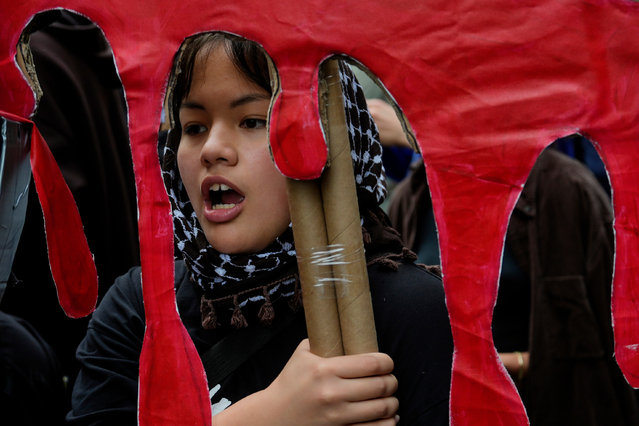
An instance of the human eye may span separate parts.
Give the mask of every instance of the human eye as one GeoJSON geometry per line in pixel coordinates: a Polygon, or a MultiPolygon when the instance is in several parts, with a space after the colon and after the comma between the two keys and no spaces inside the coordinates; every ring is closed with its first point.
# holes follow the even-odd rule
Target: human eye
{"type": "Polygon", "coordinates": [[[240,123],[240,127],[248,129],[262,129],[266,127],[266,121],[265,119],[257,118],[246,118],[240,123]]]}
{"type": "Polygon", "coordinates": [[[205,126],[201,124],[197,124],[193,123],[195,124],[188,124],[183,127],[183,134],[186,135],[191,136],[195,136],[205,132],[207,130],[205,126]]]}

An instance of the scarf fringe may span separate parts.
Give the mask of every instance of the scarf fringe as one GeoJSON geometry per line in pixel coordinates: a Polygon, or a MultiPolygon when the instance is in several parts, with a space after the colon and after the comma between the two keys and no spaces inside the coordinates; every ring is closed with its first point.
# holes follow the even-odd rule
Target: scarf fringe
{"type": "Polygon", "coordinates": [[[231,325],[237,329],[244,328],[248,327],[248,323],[242,312],[240,305],[239,307],[238,298],[236,294],[233,299],[234,307],[234,311],[232,315],[231,321],[231,325]]]}
{"type": "Polygon", "coordinates": [[[365,226],[362,226],[362,235],[364,244],[369,244],[372,242],[372,238],[365,226]]]}
{"type": "Polygon", "coordinates": [[[215,329],[219,325],[216,313],[213,302],[209,300],[202,296],[200,305],[202,325],[204,329],[215,329]]]}
{"type": "Polygon", "coordinates": [[[292,298],[288,302],[289,308],[294,312],[298,312],[302,308],[303,304],[301,285],[299,277],[296,280],[295,285],[294,294],[292,298]]]}
{"type": "MultiPolygon", "coordinates": [[[[392,271],[397,271],[401,261],[405,261],[409,263],[414,263],[417,259],[417,255],[413,251],[406,247],[403,247],[401,253],[380,256],[373,259],[368,262],[367,265],[377,264],[392,271]]],[[[418,263],[417,265],[441,277],[441,270],[438,265],[427,266],[418,263]],[[435,272],[439,269],[439,273],[435,272]]]]}
{"type": "MultiPolygon", "coordinates": [[[[217,299],[209,299],[206,294],[201,295],[200,306],[202,327],[208,329],[215,329],[221,326],[218,314],[219,309],[226,313],[231,303],[232,313],[229,320],[223,315],[223,322],[237,329],[248,327],[249,321],[246,316],[246,312],[250,312],[260,323],[266,326],[271,326],[276,316],[275,307],[273,304],[271,292],[273,288],[288,281],[287,286],[293,285],[292,293],[288,298],[287,303],[289,307],[293,312],[297,312],[302,306],[302,293],[299,278],[296,274],[292,274],[278,280],[265,285],[248,289],[236,294],[222,297],[217,299]],[[264,301],[256,312],[251,307],[248,311],[241,306],[242,301],[251,299],[252,295],[260,294],[259,291],[263,297],[264,301]]],[[[280,292],[275,295],[280,296],[280,292]]]]}
{"type": "Polygon", "coordinates": [[[419,263],[416,264],[416,265],[429,272],[439,277],[440,278],[442,278],[442,273],[441,266],[439,265],[427,265],[419,263]]]}
{"type": "Polygon", "coordinates": [[[413,251],[406,247],[402,247],[402,258],[410,262],[414,262],[418,259],[417,255],[413,251]]]}
{"type": "Polygon", "coordinates": [[[260,308],[258,313],[258,317],[261,323],[268,326],[272,324],[275,314],[270,298],[267,286],[263,286],[263,295],[265,299],[264,304],[260,308]]]}

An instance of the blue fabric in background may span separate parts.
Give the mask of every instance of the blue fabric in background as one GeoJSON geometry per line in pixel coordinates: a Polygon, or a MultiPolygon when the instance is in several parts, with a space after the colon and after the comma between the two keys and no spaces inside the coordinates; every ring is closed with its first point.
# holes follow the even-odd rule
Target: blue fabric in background
{"type": "Polygon", "coordinates": [[[611,189],[606,170],[603,162],[593,145],[588,139],[578,134],[574,134],[569,136],[559,139],[553,144],[555,148],[567,155],[578,160],[591,170],[608,195],[611,196],[611,189]]]}
{"type": "Polygon", "coordinates": [[[415,159],[415,156],[420,157],[411,148],[399,147],[384,147],[382,156],[382,160],[387,177],[388,177],[396,181],[400,181],[406,177],[410,169],[410,166],[415,159]]]}

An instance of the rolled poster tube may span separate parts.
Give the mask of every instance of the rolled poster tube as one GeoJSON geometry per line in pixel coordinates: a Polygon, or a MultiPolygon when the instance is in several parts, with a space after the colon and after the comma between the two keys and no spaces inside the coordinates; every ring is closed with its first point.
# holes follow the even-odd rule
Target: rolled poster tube
{"type": "Polygon", "coordinates": [[[336,288],[336,293],[342,339],[345,354],[352,354],[377,351],[378,349],[366,263],[350,146],[346,125],[343,98],[339,73],[339,65],[337,60],[330,60],[325,64],[324,77],[320,79],[322,85],[320,89],[325,102],[319,102],[323,106],[322,115],[326,122],[329,151],[328,164],[321,178],[321,196],[326,224],[327,244],[333,251],[332,269],[335,282],[344,284],[336,288]]]}
{"type": "Polygon", "coordinates": [[[323,211],[319,184],[317,180],[305,181],[299,181],[288,179],[287,186],[289,205],[298,260],[298,267],[302,289],[305,317],[311,350],[314,354],[326,357],[336,356],[344,354],[341,335],[339,318],[336,301],[335,290],[332,284],[332,272],[331,265],[326,263],[321,255],[327,244],[326,227],[323,211]]]}

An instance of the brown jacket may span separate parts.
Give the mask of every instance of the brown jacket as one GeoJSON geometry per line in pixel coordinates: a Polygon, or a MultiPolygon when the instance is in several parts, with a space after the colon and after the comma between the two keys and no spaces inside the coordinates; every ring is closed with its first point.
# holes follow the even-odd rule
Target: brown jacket
{"type": "MultiPolygon", "coordinates": [[[[507,234],[508,244],[519,264],[530,277],[531,293],[531,310],[529,339],[530,367],[519,389],[532,425],[639,425],[639,411],[634,393],[623,377],[614,359],[610,304],[614,241],[612,226],[613,215],[609,199],[589,170],[576,161],[552,149],[547,149],[539,156],[512,214],[507,234]]],[[[397,186],[390,208],[389,216],[409,247],[417,249],[421,227],[420,220],[431,206],[424,168],[422,163],[411,177],[397,186]]]]}

